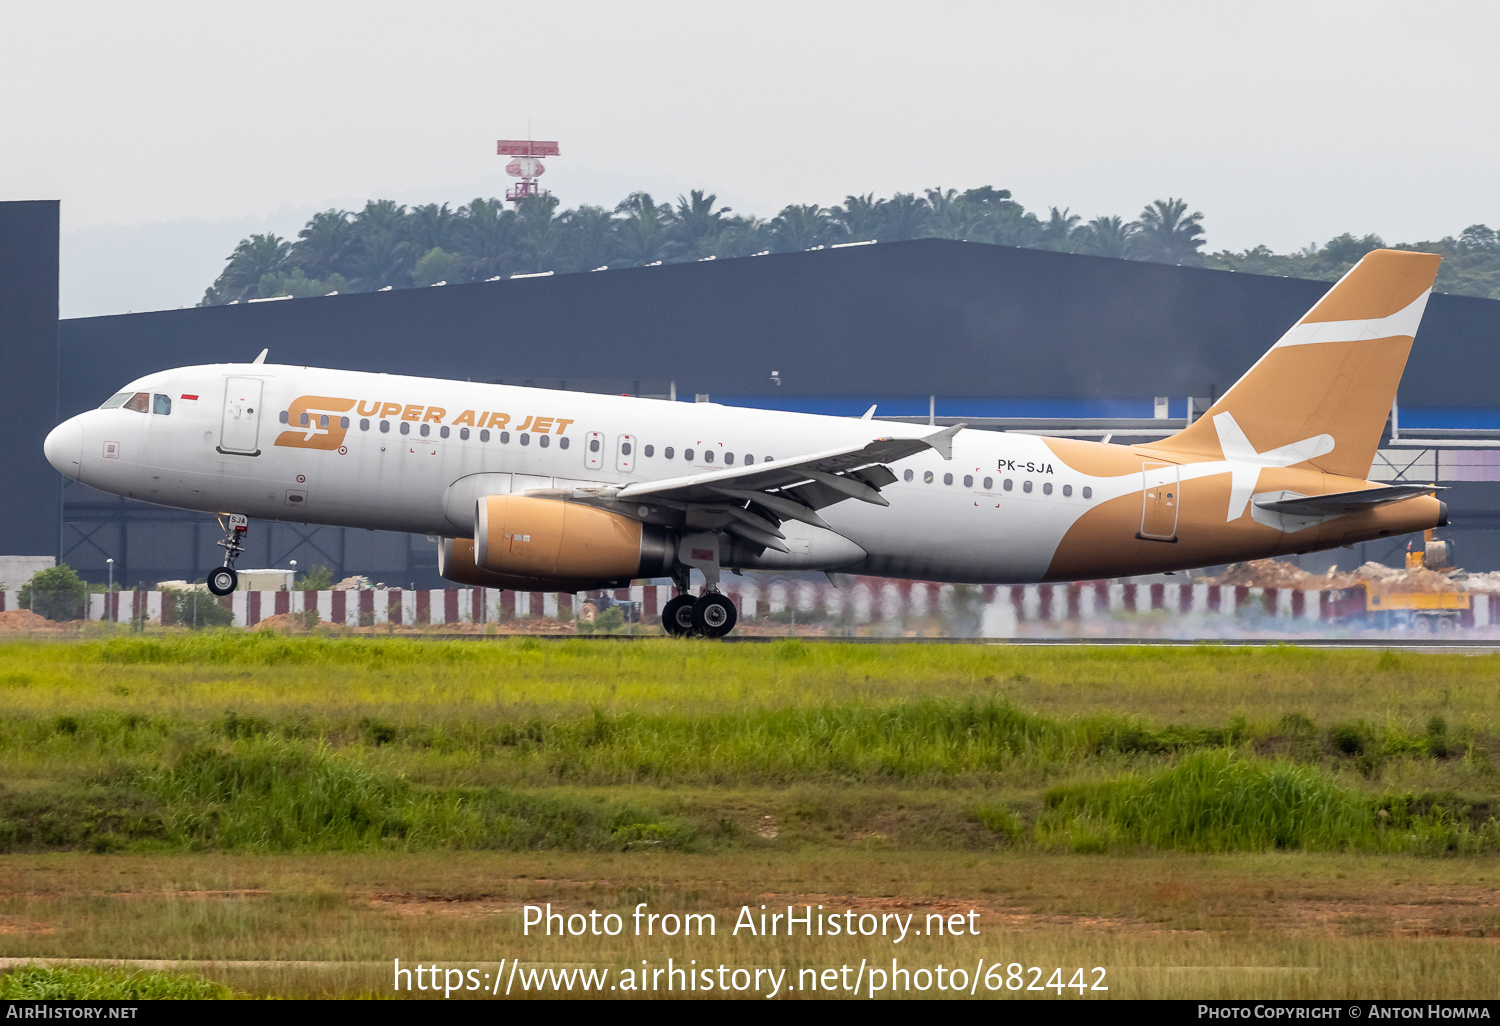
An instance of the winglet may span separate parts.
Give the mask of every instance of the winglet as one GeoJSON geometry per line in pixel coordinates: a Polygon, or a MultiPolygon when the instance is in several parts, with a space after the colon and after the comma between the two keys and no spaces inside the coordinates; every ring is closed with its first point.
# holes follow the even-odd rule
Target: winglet
{"type": "Polygon", "coordinates": [[[258,355],[252,362],[252,365],[260,365],[264,363],[269,351],[268,348],[263,348],[258,355]]]}
{"type": "Polygon", "coordinates": [[[957,433],[968,425],[960,423],[951,426],[921,439],[938,452],[941,457],[946,460],[952,460],[952,442],[957,433]]]}
{"type": "Polygon", "coordinates": [[[871,420],[877,408],[877,404],[873,404],[868,409],[861,417],[862,420],[871,420]]]}

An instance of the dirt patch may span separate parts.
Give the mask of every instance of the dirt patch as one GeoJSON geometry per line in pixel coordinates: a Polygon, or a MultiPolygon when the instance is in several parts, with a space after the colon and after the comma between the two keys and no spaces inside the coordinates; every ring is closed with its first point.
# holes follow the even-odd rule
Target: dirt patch
{"type": "Polygon", "coordinates": [[[264,617],[255,624],[252,629],[290,632],[305,630],[304,623],[301,617],[295,614],[285,613],[264,617]]]}
{"type": "Polygon", "coordinates": [[[26,610],[11,610],[0,613],[0,633],[65,633],[78,630],[77,623],[58,623],[26,610]]]}

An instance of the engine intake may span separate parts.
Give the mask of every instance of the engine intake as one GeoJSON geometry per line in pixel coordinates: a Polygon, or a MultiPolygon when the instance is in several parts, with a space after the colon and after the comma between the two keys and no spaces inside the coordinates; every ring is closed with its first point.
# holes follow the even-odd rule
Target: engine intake
{"type": "Polygon", "coordinates": [[[565,584],[585,589],[637,578],[669,575],[674,558],[672,541],[666,529],[580,504],[530,496],[498,495],[482,497],[477,501],[475,537],[471,557],[459,551],[460,541],[444,548],[459,572],[465,562],[493,583],[488,586],[518,587],[514,582],[565,584]]]}

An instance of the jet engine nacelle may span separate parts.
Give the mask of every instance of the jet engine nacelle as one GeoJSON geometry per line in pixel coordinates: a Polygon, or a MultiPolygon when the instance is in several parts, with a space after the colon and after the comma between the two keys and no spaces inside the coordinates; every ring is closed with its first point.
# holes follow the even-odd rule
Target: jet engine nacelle
{"type": "Polygon", "coordinates": [[[669,576],[674,560],[674,544],[666,529],[576,503],[521,495],[494,495],[477,500],[475,538],[444,541],[439,568],[445,578],[461,583],[522,590],[530,588],[577,590],[625,583],[634,578],[669,576]]]}

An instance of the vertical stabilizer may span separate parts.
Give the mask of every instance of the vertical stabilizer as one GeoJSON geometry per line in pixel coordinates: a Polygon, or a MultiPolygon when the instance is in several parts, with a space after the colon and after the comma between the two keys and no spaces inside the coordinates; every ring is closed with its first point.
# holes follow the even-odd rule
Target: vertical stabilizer
{"type": "Polygon", "coordinates": [[[1366,255],[1231,388],[1200,419],[1181,432],[1148,447],[1209,458],[1243,458],[1275,451],[1328,473],[1360,478],[1367,477],[1441,259],[1439,255],[1378,249],[1366,255]]]}

